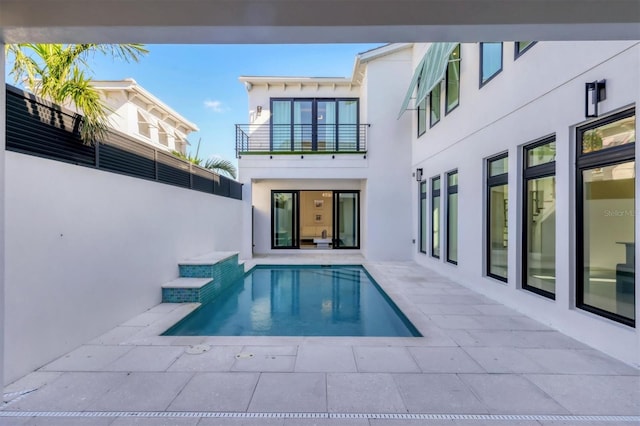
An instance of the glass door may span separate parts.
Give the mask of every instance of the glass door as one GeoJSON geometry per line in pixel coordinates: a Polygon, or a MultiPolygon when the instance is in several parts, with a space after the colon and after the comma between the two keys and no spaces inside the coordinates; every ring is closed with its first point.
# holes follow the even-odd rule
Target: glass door
{"type": "Polygon", "coordinates": [[[334,191],[334,248],[353,249],[359,248],[359,191],[334,191]]]}
{"type": "Polygon", "coordinates": [[[317,120],[317,135],[313,150],[316,151],[336,151],[336,102],[332,100],[328,101],[317,101],[317,112],[316,116],[317,120]]]}
{"type": "Polygon", "coordinates": [[[309,100],[295,100],[293,104],[293,136],[294,144],[293,151],[313,151],[313,101],[309,100]]]}
{"type": "Polygon", "coordinates": [[[298,230],[299,214],[298,191],[272,191],[272,248],[286,248],[290,249],[295,248],[299,248],[298,230]]]}

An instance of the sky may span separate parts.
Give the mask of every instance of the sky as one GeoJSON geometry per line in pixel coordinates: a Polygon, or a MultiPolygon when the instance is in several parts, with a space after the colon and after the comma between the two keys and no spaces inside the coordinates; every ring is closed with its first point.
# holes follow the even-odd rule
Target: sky
{"type": "MultiPolygon", "coordinates": [[[[184,117],[198,126],[200,130],[189,135],[191,153],[195,153],[199,139],[201,139],[199,156],[206,159],[215,156],[235,162],[235,124],[248,124],[248,96],[243,84],[238,81],[238,76],[297,76],[320,77],[351,77],[356,54],[378,46],[374,44],[308,44],[304,45],[146,45],[149,53],[137,63],[130,63],[103,56],[96,56],[91,60],[92,78],[96,80],[119,80],[131,77],[140,85],[184,117]]],[[[13,85],[13,79],[7,76],[7,82],[13,85]]],[[[9,61],[7,71],[12,67],[9,61]]]]}

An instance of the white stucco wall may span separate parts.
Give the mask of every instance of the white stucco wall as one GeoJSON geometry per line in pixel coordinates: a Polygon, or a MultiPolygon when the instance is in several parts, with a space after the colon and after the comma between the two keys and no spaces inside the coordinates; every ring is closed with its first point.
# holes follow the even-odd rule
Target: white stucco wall
{"type": "Polygon", "coordinates": [[[7,228],[5,244],[6,272],[5,334],[6,338],[5,381],[9,382],[39,367],[75,347],[92,339],[160,302],[162,284],[178,276],[178,260],[217,250],[240,250],[241,205],[240,201],[167,185],[10,152],[6,152],[6,218],[7,228]]]}
{"type": "MultiPolygon", "coordinates": [[[[602,42],[598,43],[539,43],[514,62],[513,57],[513,43],[505,43],[503,72],[478,91],[477,44],[463,44],[462,59],[460,106],[413,143],[413,168],[422,167],[426,178],[457,168],[459,172],[458,266],[418,252],[414,247],[414,257],[417,262],[441,272],[455,280],[582,341],[627,362],[640,364],[640,334],[637,328],[628,327],[576,308],[575,303],[575,127],[584,123],[584,86],[586,82],[607,79],[607,99],[600,104],[600,115],[627,108],[640,102],[638,81],[640,48],[629,42],[602,42]],[[551,300],[521,289],[521,233],[522,161],[520,152],[522,145],[554,133],[556,138],[556,301],[551,300]],[[505,151],[509,153],[508,263],[508,284],[486,277],[484,248],[486,176],[484,166],[486,158],[505,151]]],[[[418,206],[417,185],[414,181],[413,213],[414,235],[418,238],[418,206]]],[[[636,291],[636,319],[640,310],[640,292],[636,291]]],[[[640,197],[636,184],[636,204],[640,197]]],[[[636,240],[639,227],[636,221],[636,240]]]]}
{"type": "MultiPolygon", "coordinates": [[[[0,242],[4,243],[5,239],[5,174],[6,174],[5,163],[6,129],[6,90],[0,90],[0,242]]],[[[5,375],[4,364],[4,350],[5,330],[4,325],[5,311],[5,257],[4,254],[0,257],[0,383],[3,383],[5,375]]],[[[5,88],[5,45],[0,42],[0,88],[5,88]]]]}

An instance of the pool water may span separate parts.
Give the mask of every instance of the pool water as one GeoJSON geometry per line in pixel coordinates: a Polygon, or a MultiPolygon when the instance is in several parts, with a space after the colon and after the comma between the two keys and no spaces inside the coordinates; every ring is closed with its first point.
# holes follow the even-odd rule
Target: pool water
{"type": "Polygon", "coordinates": [[[361,266],[271,266],[261,265],[255,267],[236,283],[225,290],[211,302],[204,304],[164,333],[164,335],[251,336],[392,336],[401,337],[422,336],[361,266]]]}

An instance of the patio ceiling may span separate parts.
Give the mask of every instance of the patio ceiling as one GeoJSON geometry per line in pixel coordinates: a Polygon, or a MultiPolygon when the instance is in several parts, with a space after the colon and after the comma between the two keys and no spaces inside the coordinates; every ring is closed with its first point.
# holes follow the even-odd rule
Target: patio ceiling
{"type": "Polygon", "coordinates": [[[274,43],[450,41],[545,40],[640,39],[640,3],[636,0],[0,0],[0,42],[129,42],[160,43],[274,43]]]}

